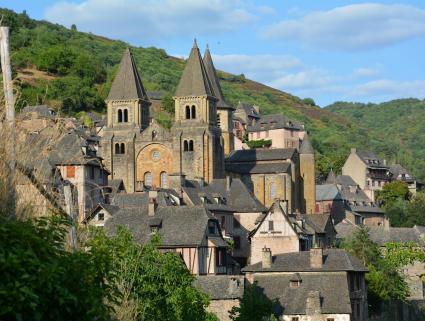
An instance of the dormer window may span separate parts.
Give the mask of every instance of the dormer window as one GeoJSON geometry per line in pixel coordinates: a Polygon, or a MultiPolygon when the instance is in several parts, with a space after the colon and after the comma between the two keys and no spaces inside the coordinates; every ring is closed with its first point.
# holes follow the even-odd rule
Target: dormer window
{"type": "Polygon", "coordinates": [[[209,221],[208,224],[208,231],[210,235],[215,235],[217,234],[217,230],[216,225],[214,221],[209,221]]]}
{"type": "Polygon", "coordinates": [[[98,221],[104,221],[104,213],[98,213],[98,221]]]}
{"type": "Polygon", "coordinates": [[[301,282],[302,281],[297,280],[293,280],[291,281],[290,282],[290,287],[293,288],[298,288],[300,286],[301,282]]]}

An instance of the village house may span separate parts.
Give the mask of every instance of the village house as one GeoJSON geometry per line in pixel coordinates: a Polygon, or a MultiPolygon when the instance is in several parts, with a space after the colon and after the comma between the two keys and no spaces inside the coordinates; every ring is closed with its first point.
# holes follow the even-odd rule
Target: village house
{"type": "Polygon", "coordinates": [[[422,184],[417,181],[415,177],[410,174],[406,169],[399,164],[393,164],[389,166],[389,172],[390,170],[392,180],[398,180],[403,182],[407,184],[409,191],[412,195],[415,195],[418,189],[422,187],[422,184]]]}
{"type": "Polygon", "coordinates": [[[346,219],[356,225],[381,226],[385,223],[385,212],[374,202],[373,202],[351,177],[346,175],[340,175],[336,176],[332,170],[329,174],[325,184],[316,186],[316,204],[315,213],[326,213],[331,215],[334,224],[338,224],[346,219]]]}
{"type": "Polygon", "coordinates": [[[322,214],[296,215],[292,214],[288,214],[287,203],[282,201],[275,201],[267,213],[261,217],[255,228],[251,231],[250,236],[251,251],[250,252],[250,265],[259,262],[262,258],[262,249],[266,247],[270,248],[273,253],[279,254],[303,251],[307,251],[314,246],[319,246],[325,248],[331,247],[336,233],[331,220],[330,215],[322,214]]]}
{"type": "Polygon", "coordinates": [[[273,255],[269,248],[264,248],[262,252],[262,260],[242,269],[248,283],[257,282],[260,291],[266,295],[270,300],[275,301],[274,312],[279,320],[292,321],[328,321],[332,320],[345,321],[366,321],[368,317],[367,293],[365,279],[365,274],[367,270],[357,259],[341,249],[329,249],[313,248],[309,251],[273,255]]]}

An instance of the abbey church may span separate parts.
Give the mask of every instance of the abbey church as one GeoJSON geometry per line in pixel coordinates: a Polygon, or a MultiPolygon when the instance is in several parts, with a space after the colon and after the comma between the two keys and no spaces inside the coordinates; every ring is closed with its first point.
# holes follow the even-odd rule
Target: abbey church
{"type": "Polygon", "coordinates": [[[110,173],[110,179],[121,179],[127,193],[140,192],[146,190],[172,188],[178,190],[185,180],[201,180],[207,184],[227,176],[240,178],[263,204],[268,206],[276,199],[289,199],[290,211],[309,212],[315,201],[314,176],[314,158],[302,156],[298,153],[307,150],[307,154],[313,154],[310,143],[305,139],[307,147],[274,149],[269,160],[270,150],[235,150],[234,112],[235,108],[227,104],[224,98],[210,52],[207,46],[203,59],[195,41],[173,98],[175,105],[175,121],[170,129],[164,128],[154,120],[150,112],[150,102],[131,52],[127,48],[123,56],[107,99],[107,125],[104,130],[101,143],[101,154],[110,173]],[[240,161],[251,161],[241,165],[240,161]],[[300,172],[307,168],[307,173],[300,172]],[[299,163],[305,160],[306,164],[299,163]],[[304,191],[310,191],[309,195],[304,191]]]}

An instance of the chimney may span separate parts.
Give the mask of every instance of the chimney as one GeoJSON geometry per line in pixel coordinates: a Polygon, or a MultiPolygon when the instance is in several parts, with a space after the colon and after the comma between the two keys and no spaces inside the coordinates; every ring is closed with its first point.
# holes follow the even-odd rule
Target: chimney
{"type": "Polygon", "coordinates": [[[148,214],[149,216],[153,216],[155,215],[155,211],[157,206],[156,197],[157,199],[157,191],[149,191],[148,194],[149,199],[148,210],[148,214]]]}
{"type": "Polygon", "coordinates": [[[262,268],[265,269],[271,268],[272,260],[272,256],[271,249],[264,246],[264,248],[262,250],[262,268]]]}
{"type": "Polygon", "coordinates": [[[323,265],[323,249],[318,247],[314,247],[310,249],[310,267],[316,269],[321,269],[323,265]]]}
{"type": "Polygon", "coordinates": [[[232,179],[228,174],[226,177],[226,191],[229,192],[231,188],[232,179]]]}
{"type": "Polygon", "coordinates": [[[321,310],[320,293],[319,291],[309,291],[306,301],[306,315],[309,316],[321,314],[321,310]]]}
{"type": "Polygon", "coordinates": [[[351,148],[351,153],[354,154],[358,151],[357,150],[356,148],[351,148]]]}

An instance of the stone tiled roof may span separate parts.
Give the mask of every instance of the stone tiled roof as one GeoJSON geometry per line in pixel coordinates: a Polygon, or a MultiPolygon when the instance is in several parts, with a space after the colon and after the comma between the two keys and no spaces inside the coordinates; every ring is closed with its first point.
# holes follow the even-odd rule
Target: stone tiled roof
{"type": "Polygon", "coordinates": [[[215,96],[218,100],[216,104],[217,108],[234,110],[234,108],[228,105],[225,101],[220,84],[219,79],[216,72],[208,46],[207,45],[203,59],[204,64],[207,72],[208,77],[211,83],[215,96]]]}
{"type": "Polygon", "coordinates": [[[316,233],[326,233],[328,228],[328,225],[332,225],[331,216],[328,214],[305,214],[300,216],[305,219],[306,223],[312,227],[316,233]]]}
{"type": "Polygon", "coordinates": [[[22,109],[21,114],[30,113],[36,113],[40,116],[47,118],[51,118],[52,119],[57,117],[56,114],[56,113],[53,109],[46,105],[37,105],[35,106],[27,106],[22,109]]]}
{"type": "Polygon", "coordinates": [[[273,256],[271,268],[263,268],[261,262],[247,266],[241,270],[244,272],[304,272],[321,271],[325,272],[347,271],[367,271],[367,269],[353,256],[344,250],[340,249],[325,249],[323,252],[323,265],[321,269],[310,268],[310,252],[307,251],[281,254],[273,256]]]}
{"type": "Polygon", "coordinates": [[[215,97],[215,93],[211,83],[208,77],[207,72],[195,40],[194,44],[181,77],[174,96],[202,96],[206,95],[208,96],[215,97]]]}
{"type": "Polygon", "coordinates": [[[380,158],[374,153],[370,151],[362,150],[356,150],[356,153],[360,158],[368,167],[383,168],[388,168],[380,158]]]}
{"type": "Polygon", "coordinates": [[[261,117],[262,116],[258,113],[257,112],[253,106],[253,105],[248,104],[239,102],[236,111],[238,111],[238,110],[242,111],[249,117],[257,118],[257,119],[261,117]]]}
{"type": "Polygon", "coordinates": [[[258,161],[279,160],[283,160],[292,159],[295,153],[296,153],[296,149],[292,148],[277,148],[275,149],[258,149],[240,150],[236,150],[230,153],[230,155],[226,158],[226,162],[251,162],[258,161]]]}
{"type": "Polygon", "coordinates": [[[213,300],[237,299],[243,297],[244,287],[244,277],[239,275],[205,275],[203,276],[199,276],[194,280],[193,285],[205,293],[213,300]]]}
{"type": "Polygon", "coordinates": [[[144,88],[141,78],[139,74],[132,54],[128,47],[125,51],[119,66],[118,71],[115,77],[110,90],[107,100],[126,100],[139,99],[148,101],[148,97],[144,88]]]}
{"type": "Polygon", "coordinates": [[[267,130],[278,129],[284,128],[299,131],[303,130],[302,125],[296,122],[290,120],[282,114],[270,114],[268,115],[262,115],[260,119],[259,119],[253,124],[247,127],[247,132],[255,132],[267,130]]]}
{"type": "Polygon", "coordinates": [[[319,291],[321,304],[321,312],[325,314],[351,314],[351,309],[350,298],[348,288],[348,284],[346,275],[338,273],[308,274],[303,273],[299,274],[301,281],[299,287],[291,287],[290,282],[293,278],[293,274],[277,274],[261,275],[255,276],[255,280],[258,282],[259,290],[263,292],[270,300],[277,300],[277,304],[274,308],[276,314],[280,316],[283,314],[288,315],[306,315],[306,304],[310,291],[319,291]]]}
{"type": "Polygon", "coordinates": [[[264,164],[243,164],[225,163],[225,169],[227,172],[238,173],[262,174],[267,173],[286,173],[290,172],[291,165],[288,161],[284,163],[264,164]]]}
{"type": "Polygon", "coordinates": [[[336,185],[334,184],[325,184],[321,185],[316,185],[316,199],[317,201],[336,200],[342,200],[341,194],[340,193],[336,185]]]}
{"type": "MultiPolygon", "coordinates": [[[[136,242],[145,243],[151,239],[152,235],[150,228],[150,221],[153,217],[161,219],[161,225],[158,230],[161,240],[161,246],[165,247],[194,246],[206,245],[206,234],[208,227],[208,221],[215,221],[218,227],[218,221],[206,210],[204,206],[168,206],[158,208],[154,216],[149,216],[146,209],[141,211],[136,208],[123,208],[113,217],[105,223],[105,228],[110,234],[114,233],[119,225],[123,225],[129,229],[133,235],[136,242]]],[[[222,243],[223,246],[228,243],[222,243]]],[[[221,234],[216,237],[221,237],[221,234]]]]}
{"type": "MultiPolygon", "coordinates": [[[[412,228],[396,228],[392,227],[386,228],[383,226],[375,226],[371,227],[368,227],[369,233],[371,240],[378,244],[382,246],[386,243],[393,242],[413,242],[418,244],[425,247],[425,243],[423,237],[425,234],[425,227],[420,226],[416,226],[412,228]]],[[[349,239],[353,237],[355,231],[359,229],[359,226],[346,222],[341,222],[335,226],[337,233],[337,239],[349,239]]]]}

